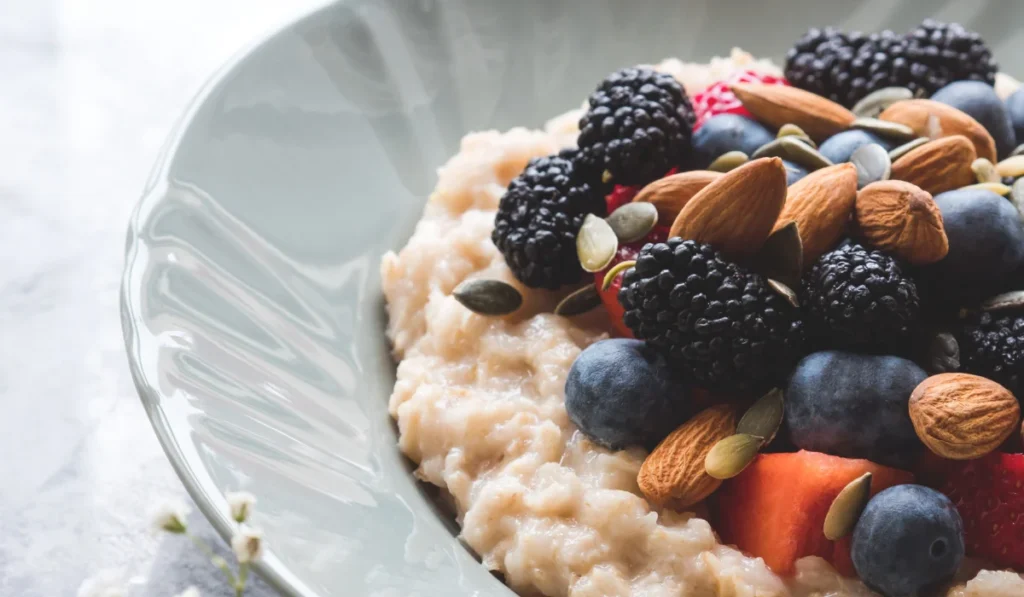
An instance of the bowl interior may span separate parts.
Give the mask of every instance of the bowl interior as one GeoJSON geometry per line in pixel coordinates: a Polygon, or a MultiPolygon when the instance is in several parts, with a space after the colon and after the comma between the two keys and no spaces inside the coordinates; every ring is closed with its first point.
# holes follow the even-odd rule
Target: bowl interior
{"type": "Polygon", "coordinates": [[[287,27],[243,55],[203,90],[168,144],[148,186],[130,231],[123,295],[124,327],[133,373],[157,431],[188,488],[222,531],[228,530],[221,493],[242,487],[256,494],[270,551],[262,571],[285,592],[302,596],[509,594],[456,540],[453,525],[415,483],[395,446],[396,432],[386,407],[395,373],[383,334],[385,316],[379,291],[378,262],[384,251],[399,247],[410,234],[435,181],[435,169],[457,150],[461,135],[471,130],[541,125],[548,118],[578,105],[599,79],[616,67],[674,56],[693,61],[727,53],[734,46],[777,59],[808,26],[831,24],[845,28],[906,30],[927,16],[959,21],[983,34],[1011,74],[1024,41],[1019,31],[1024,4],[1013,2],[904,2],[850,1],[834,6],[812,0],[767,3],[715,0],[561,0],[356,0],[334,4],[287,27]]]}

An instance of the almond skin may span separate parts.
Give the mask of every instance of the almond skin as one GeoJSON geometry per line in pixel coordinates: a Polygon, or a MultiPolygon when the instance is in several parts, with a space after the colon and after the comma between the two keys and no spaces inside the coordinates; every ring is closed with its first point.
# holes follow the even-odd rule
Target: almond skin
{"type": "Polygon", "coordinates": [[[890,106],[879,115],[880,119],[909,126],[919,135],[934,139],[956,135],[963,135],[971,142],[975,149],[976,156],[985,158],[995,163],[997,159],[994,140],[984,127],[969,115],[951,106],[927,99],[914,99],[898,102],[890,106]]]}
{"type": "Polygon", "coordinates": [[[650,202],[657,208],[659,216],[658,225],[671,226],[678,215],[693,196],[712,182],[723,175],[722,173],[705,170],[698,170],[679,173],[652,182],[647,185],[634,197],[633,202],[650,202]]]}
{"type": "Polygon", "coordinates": [[[834,248],[842,237],[853,212],[857,191],[857,169],[852,163],[843,163],[816,170],[788,188],[786,202],[775,227],[780,228],[790,221],[796,221],[803,246],[803,262],[806,267],[813,263],[824,253],[834,248]]]}
{"type": "Polygon", "coordinates": [[[891,175],[892,179],[902,180],[913,184],[934,196],[944,192],[972,184],[977,180],[971,166],[977,157],[974,147],[967,138],[961,135],[956,135],[939,139],[925,144],[908,152],[893,163],[891,175]]]}
{"type": "Polygon", "coordinates": [[[816,141],[821,141],[837,133],[847,129],[856,118],[852,112],[837,103],[816,94],[792,86],[735,83],[729,86],[737,97],[756,119],[776,129],[786,124],[793,124],[799,127],[816,141]]]}
{"type": "Polygon", "coordinates": [[[708,475],[705,469],[705,460],[712,447],[719,441],[735,433],[737,414],[735,406],[728,404],[720,404],[705,409],[671,433],[648,455],[640,469],[637,480],[639,487],[650,502],[660,507],[681,510],[689,507],[705,499],[720,486],[721,481],[708,475]]]}
{"type": "Polygon", "coordinates": [[[756,254],[770,234],[786,201],[786,171],[781,159],[774,157],[754,160],[716,178],[688,201],[671,226],[670,236],[710,244],[731,259],[746,259],[756,254]]]}
{"type": "Polygon", "coordinates": [[[910,398],[909,411],[917,435],[930,450],[941,457],[958,460],[966,460],[978,458],[993,451],[1016,430],[1020,417],[1020,410],[1016,397],[1000,384],[983,377],[960,373],[945,373],[928,378],[915,389],[910,398]]]}
{"type": "Polygon", "coordinates": [[[893,254],[914,265],[925,265],[939,261],[948,253],[948,239],[944,230],[942,214],[930,194],[911,183],[897,180],[887,180],[869,184],[858,192],[855,207],[856,222],[860,235],[872,246],[893,254]]]}

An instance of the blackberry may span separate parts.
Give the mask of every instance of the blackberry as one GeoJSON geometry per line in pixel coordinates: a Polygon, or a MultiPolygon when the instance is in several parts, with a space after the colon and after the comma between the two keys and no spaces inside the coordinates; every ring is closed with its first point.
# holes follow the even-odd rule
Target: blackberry
{"type": "Polygon", "coordinates": [[[988,378],[1001,384],[1020,398],[1021,380],[1024,376],[1024,313],[1006,314],[984,312],[979,314],[973,314],[965,321],[958,338],[962,365],[961,370],[988,378]]]}
{"type": "Polygon", "coordinates": [[[492,239],[515,276],[528,287],[556,289],[564,285],[578,282],[584,273],[579,263],[576,250],[576,237],[585,216],[590,213],[605,216],[605,203],[603,197],[578,175],[574,167],[575,150],[566,150],[557,155],[537,158],[530,161],[523,172],[512,181],[500,201],[496,215],[492,239]]]}
{"type": "Polygon", "coordinates": [[[922,90],[925,94],[930,95],[951,82],[963,80],[978,80],[993,86],[998,68],[990,50],[978,33],[966,30],[961,24],[953,23],[949,24],[928,19],[907,35],[908,44],[905,55],[909,61],[909,80],[902,84],[914,91],[922,90]]]}
{"type": "Polygon", "coordinates": [[[589,97],[589,108],[580,121],[579,148],[579,165],[588,172],[592,184],[641,185],[662,177],[674,167],[682,166],[688,161],[695,114],[689,99],[680,84],[670,75],[643,68],[627,68],[610,74],[589,97]]]}
{"type": "Polygon", "coordinates": [[[872,350],[894,354],[909,348],[909,341],[918,319],[920,308],[916,284],[912,279],[905,275],[895,259],[877,250],[869,250],[857,244],[849,244],[825,254],[813,266],[804,279],[802,287],[802,301],[805,311],[809,334],[822,347],[872,350]]]}
{"type": "Polygon", "coordinates": [[[767,388],[784,380],[802,354],[803,326],[798,309],[792,307],[769,287],[766,279],[722,258],[710,245],[673,238],[663,243],[649,243],[641,249],[634,267],[625,274],[619,300],[625,309],[624,321],[638,339],[642,339],[663,351],[685,378],[710,390],[737,391],[767,388]]]}

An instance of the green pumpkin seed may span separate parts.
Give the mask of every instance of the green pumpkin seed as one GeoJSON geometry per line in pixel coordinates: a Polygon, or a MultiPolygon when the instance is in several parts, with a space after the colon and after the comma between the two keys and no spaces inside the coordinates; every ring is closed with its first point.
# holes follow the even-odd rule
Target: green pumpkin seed
{"type": "Polygon", "coordinates": [[[775,139],[756,150],[751,158],[755,159],[765,157],[779,157],[791,161],[812,171],[833,165],[831,161],[815,149],[792,136],[786,136],[775,139]]]}
{"type": "Polygon", "coordinates": [[[826,515],[823,527],[824,534],[826,538],[833,541],[843,538],[851,533],[870,498],[872,473],[866,473],[844,487],[833,501],[826,515]]]}
{"type": "Polygon", "coordinates": [[[606,221],[615,233],[619,243],[624,244],[637,241],[645,237],[655,226],[658,220],[658,211],[654,204],[647,202],[631,202],[623,205],[610,214],[606,221]]]}
{"type": "Polygon", "coordinates": [[[984,301],[980,306],[981,310],[986,311],[994,311],[1010,309],[1016,309],[1024,306],[1024,291],[1011,291],[994,296],[984,301]]]}
{"type": "Polygon", "coordinates": [[[756,457],[764,442],[763,438],[747,434],[736,434],[725,438],[716,443],[708,453],[705,459],[705,471],[713,478],[723,480],[734,477],[743,471],[756,457]]]}
{"type": "Polygon", "coordinates": [[[855,150],[851,156],[850,160],[855,166],[857,171],[858,189],[862,188],[874,182],[888,180],[891,174],[891,162],[888,152],[878,144],[871,143],[862,146],[855,150]]]}
{"type": "Polygon", "coordinates": [[[522,305],[523,297],[515,287],[501,280],[481,279],[472,279],[460,283],[453,291],[453,297],[469,310],[481,315],[492,316],[506,315],[515,311],[522,305]]]}
{"type": "Polygon", "coordinates": [[[801,127],[791,123],[782,125],[777,134],[777,138],[791,136],[809,145],[813,148],[817,148],[817,145],[801,127]]]}
{"type": "Polygon", "coordinates": [[[799,285],[802,273],[803,265],[802,243],[796,222],[791,222],[771,234],[753,259],[752,268],[759,273],[769,278],[775,279],[790,287],[794,287],[799,285]]]}
{"type": "Polygon", "coordinates": [[[770,391],[755,402],[745,413],[739,422],[735,431],[739,434],[747,434],[753,436],[766,438],[763,445],[770,444],[775,437],[783,421],[784,409],[784,396],[781,389],[776,388],[770,391]]]}
{"type": "Polygon", "coordinates": [[[1021,155],[1024,155],[1024,144],[1020,144],[1022,145],[1019,145],[1011,152],[1009,157],[1013,157],[1021,155]]]}
{"type": "Polygon", "coordinates": [[[997,194],[1001,196],[1005,196],[1009,195],[1011,191],[1011,187],[1008,186],[1001,183],[988,182],[984,183],[980,183],[963,187],[961,189],[975,189],[986,190],[997,194]]]}
{"type": "Polygon", "coordinates": [[[582,268],[586,271],[592,273],[605,269],[613,258],[618,249],[618,242],[616,234],[606,220],[589,213],[585,218],[577,237],[577,252],[582,268]]]}
{"type": "Polygon", "coordinates": [[[894,162],[911,151],[931,141],[931,139],[924,137],[919,137],[895,148],[889,152],[890,161],[894,162]]]}
{"type": "Polygon", "coordinates": [[[593,284],[588,284],[565,297],[554,309],[554,314],[569,317],[579,315],[588,312],[600,306],[602,302],[600,295],[593,284]]]}
{"type": "Polygon", "coordinates": [[[971,168],[975,175],[978,183],[1001,183],[1001,178],[992,162],[985,158],[978,158],[971,164],[971,168]]]}
{"type": "Polygon", "coordinates": [[[896,102],[913,99],[913,92],[907,88],[901,87],[887,87],[870,93],[855,104],[851,110],[857,117],[876,117],[887,108],[896,102]]]}
{"type": "Polygon", "coordinates": [[[1016,155],[1005,159],[996,164],[995,169],[997,173],[1000,177],[1009,177],[1016,178],[1024,176],[1024,155],[1016,155]]]}
{"type": "Polygon", "coordinates": [[[851,123],[851,128],[864,130],[878,135],[885,138],[900,142],[904,142],[912,140],[916,137],[915,131],[906,125],[882,120],[875,118],[858,118],[851,123]]]}
{"type": "Polygon", "coordinates": [[[718,157],[708,166],[708,170],[718,172],[727,172],[749,161],[749,157],[742,151],[730,151],[718,157]]]}
{"type": "Polygon", "coordinates": [[[797,295],[792,289],[791,287],[777,280],[769,278],[768,281],[769,286],[778,294],[782,296],[787,302],[795,308],[799,308],[799,303],[797,295]]]}
{"type": "Polygon", "coordinates": [[[605,291],[609,289],[617,276],[634,266],[636,262],[634,261],[623,261],[610,268],[603,279],[602,284],[602,291],[605,291]]]}

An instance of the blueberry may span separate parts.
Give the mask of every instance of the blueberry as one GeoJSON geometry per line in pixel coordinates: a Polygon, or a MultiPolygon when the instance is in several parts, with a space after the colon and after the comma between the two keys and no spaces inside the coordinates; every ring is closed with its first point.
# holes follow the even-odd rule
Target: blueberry
{"type": "Polygon", "coordinates": [[[909,397],[918,384],[927,377],[926,372],[909,360],[893,356],[864,355],[838,351],[824,351],[810,354],[799,363],[793,373],[786,392],[785,420],[793,443],[800,448],[850,458],[865,459],[890,466],[906,469],[914,460],[922,446],[915,433],[908,411],[909,397]]]}
{"type": "Polygon", "coordinates": [[[565,389],[565,404],[570,420],[594,442],[612,449],[640,446],[651,449],[674,429],[686,421],[691,409],[687,388],[675,377],[657,352],[643,341],[627,339],[608,339],[593,344],[580,353],[568,372],[565,389]]]}
{"type": "Polygon", "coordinates": [[[971,116],[987,129],[995,142],[998,155],[1005,158],[1016,146],[1016,136],[1006,107],[989,84],[979,81],[964,80],[951,83],[940,89],[930,99],[954,107],[971,116]]]}
{"type": "Polygon", "coordinates": [[[917,597],[932,588],[951,579],[958,568],[965,554],[962,520],[951,501],[943,494],[923,486],[907,484],[894,486],[880,492],[871,499],[856,524],[852,538],[851,555],[856,573],[867,586],[885,597],[917,597]]]}
{"type": "Polygon", "coordinates": [[[793,162],[786,160],[782,160],[787,174],[787,186],[791,185],[808,175],[807,169],[793,162]]]}
{"type": "Polygon", "coordinates": [[[1007,110],[1014,130],[1017,143],[1024,143],[1024,87],[1021,87],[1007,98],[1006,103],[1007,110]]]}
{"type": "Polygon", "coordinates": [[[698,131],[693,134],[692,143],[697,168],[706,168],[715,159],[728,151],[741,151],[750,156],[760,147],[773,140],[774,136],[765,127],[753,120],[735,114],[719,114],[708,119],[698,131]]]}
{"type": "Polygon", "coordinates": [[[837,134],[825,140],[819,147],[819,152],[834,163],[837,164],[850,161],[851,156],[855,150],[864,145],[873,143],[881,146],[888,151],[895,147],[892,143],[870,132],[858,129],[852,129],[837,134]]]}

